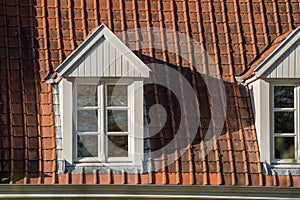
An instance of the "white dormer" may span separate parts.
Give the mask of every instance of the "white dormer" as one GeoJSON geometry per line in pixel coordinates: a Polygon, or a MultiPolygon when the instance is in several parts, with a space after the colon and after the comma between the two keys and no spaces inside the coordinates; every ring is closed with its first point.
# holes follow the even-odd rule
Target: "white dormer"
{"type": "Polygon", "coordinates": [[[258,137],[261,161],[266,163],[275,168],[284,168],[291,169],[300,167],[300,79],[300,26],[287,36],[254,70],[254,76],[246,81],[248,85],[252,99],[255,118],[255,123],[258,137]]]}
{"type": "Polygon", "coordinates": [[[56,118],[55,124],[56,130],[57,156],[59,172],[64,171],[64,163],[67,167],[112,166],[130,167],[137,168],[142,168],[143,152],[144,125],[143,118],[143,79],[149,77],[149,68],[122,42],[103,24],[102,24],[58,67],[46,81],[53,84],[54,109],[56,118]]]}

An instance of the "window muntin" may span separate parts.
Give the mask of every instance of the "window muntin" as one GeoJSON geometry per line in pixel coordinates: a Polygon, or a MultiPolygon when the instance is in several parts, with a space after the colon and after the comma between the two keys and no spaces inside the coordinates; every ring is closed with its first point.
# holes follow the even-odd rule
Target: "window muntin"
{"type": "Polygon", "coordinates": [[[297,117],[298,108],[297,107],[296,94],[297,88],[293,85],[273,85],[273,101],[272,116],[273,120],[272,135],[272,163],[289,163],[294,162],[297,157],[297,132],[298,128],[297,117]]]}
{"type": "Polygon", "coordinates": [[[129,140],[130,126],[130,102],[130,98],[128,98],[128,94],[129,84],[123,84],[101,83],[93,84],[80,83],[75,84],[76,108],[75,118],[76,124],[76,157],[75,161],[83,162],[88,161],[114,162],[117,161],[130,161],[129,152],[128,154],[130,142],[129,140]]]}

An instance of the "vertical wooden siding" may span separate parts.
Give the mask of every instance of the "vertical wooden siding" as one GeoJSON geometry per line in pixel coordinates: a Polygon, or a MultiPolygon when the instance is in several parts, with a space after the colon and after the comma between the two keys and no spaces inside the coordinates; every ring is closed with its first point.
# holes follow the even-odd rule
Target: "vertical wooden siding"
{"type": "Polygon", "coordinates": [[[119,77],[123,76],[136,77],[140,77],[142,76],[141,72],[136,69],[128,58],[117,49],[119,48],[115,46],[110,42],[106,39],[98,41],[85,55],[84,55],[82,59],[67,72],[67,76],[74,77],[119,77]]]}
{"type": "Polygon", "coordinates": [[[291,49],[281,58],[279,60],[270,71],[270,72],[266,74],[266,77],[269,78],[300,78],[300,41],[298,41],[296,45],[293,45],[292,49],[291,49]]]}

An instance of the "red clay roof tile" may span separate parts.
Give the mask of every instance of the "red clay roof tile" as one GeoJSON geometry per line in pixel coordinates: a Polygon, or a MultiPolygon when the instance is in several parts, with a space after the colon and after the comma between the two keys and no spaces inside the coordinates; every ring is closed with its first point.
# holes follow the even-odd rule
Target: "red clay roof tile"
{"type": "MultiPolygon", "coordinates": [[[[234,77],[249,69],[243,78],[251,77],[255,67],[266,55],[272,51],[288,31],[300,25],[299,2],[281,1],[266,2],[262,1],[195,1],[191,0],[161,1],[148,1],[136,0],[122,2],[118,0],[108,1],[100,0],[64,1],[29,0],[20,2],[8,1],[0,2],[0,104],[1,109],[0,118],[1,131],[0,138],[0,148],[3,153],[0,161],[1,177],[0,182],[21,183],[100,184],[188,184],[275,186],[300,186],[300,176],[263,176],[259,158],[258,147],[248,91],[234,82],[234,77]],[[56,174],[54,121],[51,92],[51,86],[42,81],[55,68],[80,44],[86,39],[89,33],[101,23],[105,23],[113,32],[118,33],[134,28],[147,27],[164,27],[181,32],[200,42],[208,52],[220,70],[225,84],[227,96],[227,118],[221,138],[211,153],[201,159],[196,155],[202,152],[203,147],[199,141],[203,136],[208,120],[202,117],[197,143],[176,162],[159,171],[147,174],[115,174],[111,172],[107,174],[56,174]],[[250,64],[259,54],[261,58],[250,64]],[[269,49],[265,50],[266,45],[269,49]]],[[[141,55],[146,54],[152,60],[157,59],[177,67],[179,71],[185,71],[194,87],[198,88],[201,99],[208,95],[201,84],[191,81],[200,78],[189,70],[189,62],[171,53],[148,49],[137,53],[143,61],[148,61],[141,55]]],[[[147,103],[151,105],[159,100],[170,109],[174,116],[168,123],[167,133],[158,135],[151,140],[151,150],[161,147],[161,141],[172,136],[172,122],[178,117],[174,101],[164,92],[152,92],[158,88],[145,88],[147,103]]],[[[159,35],[150,35],[152,44],[166,40],[159,35]]],[[[203,102],[201,106],[201,116],[208,116],[207,103],[203,102]]],[[[188,54],[193,51],[187,44],[184,51],[188,54]]],[[[175,45],[178,38],[173,37],[175,45]]],[[[161,161],[153,164],[159,166],[161,161]]]]}
{"type": "Polygon", "coordinates": [[[251,63],[249,68],[241,77],[242,80],[245,80],[250,78],[254,75],[254,71],[271,53],[280,45],[282,41],[288,37],[293,30],[289,30],[289,31],[279,36],[275,39],[274,40],[271,44],[265,47],[265,48],[260,55],[257,56],[255,60],[251,63]]]}

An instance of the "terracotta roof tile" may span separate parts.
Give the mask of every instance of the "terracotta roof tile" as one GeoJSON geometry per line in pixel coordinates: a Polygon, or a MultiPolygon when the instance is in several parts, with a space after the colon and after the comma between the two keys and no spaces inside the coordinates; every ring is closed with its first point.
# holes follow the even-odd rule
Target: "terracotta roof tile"
{"type": "MultiPolygon", "coordinates": [[[[248,91],[235,83],[234,77],[249,69],[243,77],[250,76],[260,59],[252,62],[258,55],[263,59],[280,41],[281,35],[300,25],[299,2],[281,1],[199,1],[188,0],[164,1],[160,0],[152,1],[135,0],[122,2],[118,0],[108,1],[81,0],[76,1],[66,0],[60,1],[28,0],[19,2],[5,1],[0,3],[0,124],[1,131],[0,138],[1,159],[0,164],[0,182],[20,183],[99,184],[188,184],[275,186],[299,186],[300,176],[271,176],[263,175],[259,159],[258,147],[248,91]],[[201,103],[201,123],[199,133],[193,144],[193,149],[189,149],[181,158],[165,168],[149,174],[115,174],[111,172],[104,174],[97,173],[91,174],[55,174],[56,166],[54,124],[51,90],[51,86],[42,81],[55,68],[80,44],[86,39],[90,32],[101,23],[105,23],[113,32],[118,33],[134,28],[147,27],[164,27],[181,32],[200,42],[211,56],[219,69],[225,83],[227,98],[227,118],[221,138],[210,154],[200,159],[197,154],[204,152],[200,142],[203,137],[209,121],[206,116],[209,116],[208,102],[201,103]]],[[[168,92],[156,87],[145,87],[145,96],[148,108],[155,103],[161,103],[167,107],[171,116],[165,130],[151,139],[151,149],[160,148],[163,141],[173,136],[173,124],[178,122],[178,110],[175,101],[168,92]]],[[[144,49],[136,53],[145,62],[160,60],[167,63],[183,73],[199,92],[198,96],[202,99],[208,95],[199,78],[200,76],[191,71],[189,62],[172,53],[144,49]]],[[[164,42],[166,38],[152,34],[151,38],[152,44],[162,41],[164,45],[171,45],[164,42]]],[[[192,47],[181,43],[187,56],[191,55],[192,47]]],[[[159,167],[163,161],[157,160],[153,165],[159,167]]],[[[179,41],[174,35],[174,45],[179,41]]],[[[137,37],[134,45],[140,45],[137,37]]],[[[187,105],[188,99],[182,99],[187,105]]],[[[126,42],[125,34],[122,41],[126,42]]]]}
{"type": "Polygon", "coordinates": [[[254,71],[271,53],[280,45],[283,40],[287,38],[289,34],[293,31],[293,29],[281,35],[274,39],[274,41],[269,45],[265,47],[265,48],[260,55],[257,56],[255,60],[251,63],[249,68],[241,77],[241,79],[245,80],[250,78],[254,75],[254,71]]]}

